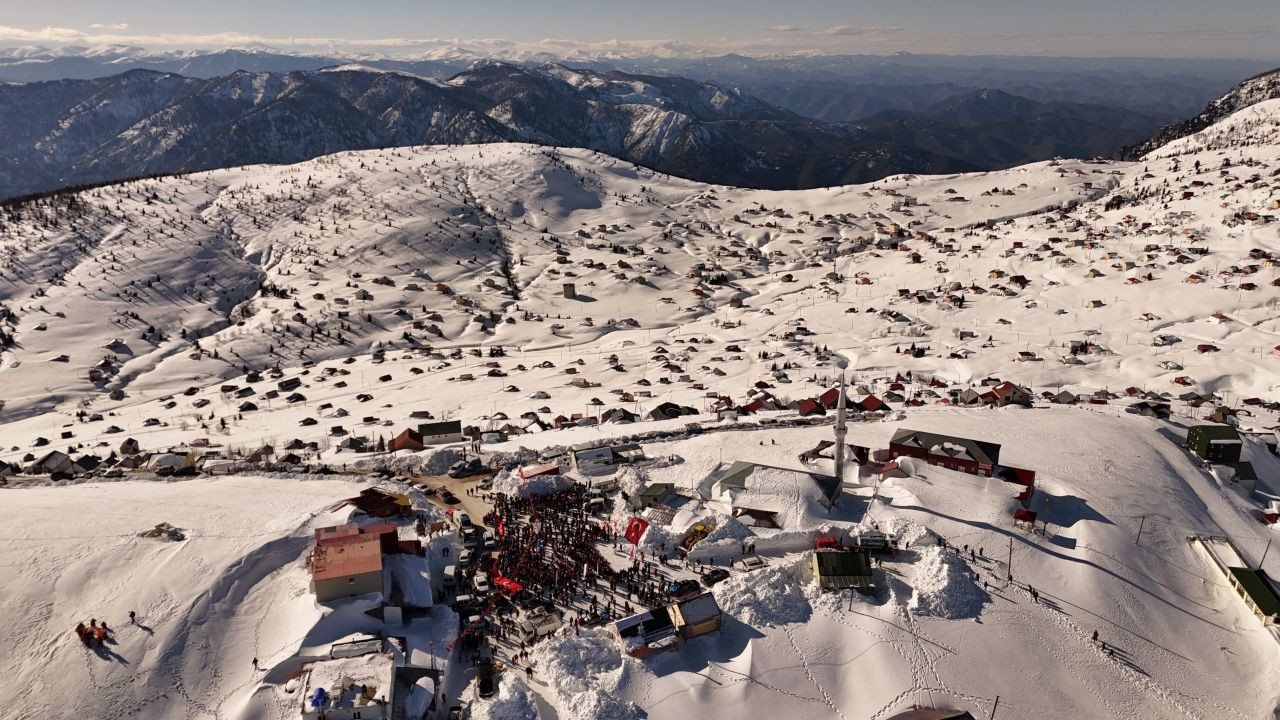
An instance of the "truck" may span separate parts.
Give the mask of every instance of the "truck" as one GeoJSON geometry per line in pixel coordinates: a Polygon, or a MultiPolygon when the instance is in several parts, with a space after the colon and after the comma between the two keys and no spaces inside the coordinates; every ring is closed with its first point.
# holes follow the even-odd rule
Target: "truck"
{"type": "Polygon", "coordinates": [[[515,626],[515,641],[526,643],[530,643],[554,633],[562,627],[563,623],[560,618],[541,607],[536,607],[525,613],[524,618],[515,626]]]}

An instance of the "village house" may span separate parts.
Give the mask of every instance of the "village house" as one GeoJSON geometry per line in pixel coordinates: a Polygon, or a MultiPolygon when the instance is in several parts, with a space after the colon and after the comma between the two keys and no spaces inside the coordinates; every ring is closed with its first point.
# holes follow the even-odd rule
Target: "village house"
{"type": "Polygon", "coordinates": [[[570,454],[572,467],[585,472],[598,472],[609,471],[616,465],[640,462],[646,459],[642,448],[636,443],[613,446],[575,446],[570,454]]]}
{"type": "Polygon", "coordinates": [[[316,529],[315,543],[310,559],[312,575],[311,589],[320,603],[370,593],[380,593],[384,591],[383,554],[400,552],[396,526],[388,524],[361,527],[353,523],[343,525],[316,529]]]}
{"type": "Polygon", "coordinates": [[[301,678],[301,720],[381,720],[391,717],[391,704],[395,672],[392,653],[372,652],[352,657],[339,657],[316,661],[303,666],[301,678]]]}
{"type": "Polygon", "coordinates": [[[614,622],[611,627],[615,637],[626,653],[634,657],[643,657],[654,652],[675,648],[679,643],[719,630],[723,621],[722,613],[712,594],[708,592],[665,605],[652,608],[614,622]]]}
{"type": "Polygon", "coordinates": [[[422,436],[419,432],[411,428],[407,428],[391,439],[387,446],[387,452],[394,452],[402,450],[413,451],[421,451],[424,447],[422,436]]]}
{"type": "Polygon", "coordinates": [[[937,465],[971,474],[987,477],[997,476],[1001,445],[964,438],[902,428],[895,432],[889,444],[889,451],[892,458],[905,456],[921,459],[932,465],[937,465]]]}
{"type": "Polygon", "coordinates": [[[1226,464],[1240,462],[1242,443],[1237,429],[1228,425],[1197,425],[1188,428],[1186,447],[1197,456],[1207,461],[1226,464]]]}
{"type": "Polygon", "coordinates": [[[448,420],[431,423],[420,423],[417,428],[418,440],[422,445],[437,445],[461,442],[465,439],[460,420],[448,420]]]}

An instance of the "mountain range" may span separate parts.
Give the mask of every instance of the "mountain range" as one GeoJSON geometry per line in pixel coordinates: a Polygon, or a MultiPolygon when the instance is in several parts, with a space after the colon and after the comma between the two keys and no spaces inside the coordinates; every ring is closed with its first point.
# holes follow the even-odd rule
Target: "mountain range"
{"type": "Polygon", "coordinates": [[[1152,117],[1117,107],[1061,101],[1041,102],[991,88],[962,92],[913,110],[885,110],[858,122],[823,122],[768,103],[737,88],[674,76],[574,69],[552,63],[534,67],[486,60],[445,80],[351,63],[323,69],[252,72],[242,70],[209,78],[138,69],[107,77],[0,86],[0,197],[12,197],[70,186],[259,163],[291,163],[339,151],[397,146],[517,141],[592,149],[664,172],[705,182],[773,189],[798,189],[868,181],[899,173],[944,173],[999,168],[1052,157],[1109,155],[1121,146],[1141,140],[1159,125],[1152,117]]]}

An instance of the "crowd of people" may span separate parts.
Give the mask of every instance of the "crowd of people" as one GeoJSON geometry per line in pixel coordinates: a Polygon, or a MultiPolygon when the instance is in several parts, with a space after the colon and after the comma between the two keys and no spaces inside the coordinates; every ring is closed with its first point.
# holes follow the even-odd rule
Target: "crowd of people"
{"type": "Polygon", "coordinates": [[[537,596],[560,605],[590,611],[592,617],[606,610],[611,618],[637,611],[632,601],[646,608],[661,603],[668,577],[657,557],[647,556],[628,557],[626,567],[616,569],[600,552],[600,547],[612,544],[620,551],[618,530],[606,521],[593,517],[587,508],[590,496],[587,486],[576,484],[547,495],[526,497],[495,493],[490,496],[494,509],[483,518],[486,524],[495,529],[500,541],[500,550],[494,557],[492,571],[494,576],[512,579],[537,596]],[[605,600],[599,597],[606,586],[609,591],[605,600]]]}

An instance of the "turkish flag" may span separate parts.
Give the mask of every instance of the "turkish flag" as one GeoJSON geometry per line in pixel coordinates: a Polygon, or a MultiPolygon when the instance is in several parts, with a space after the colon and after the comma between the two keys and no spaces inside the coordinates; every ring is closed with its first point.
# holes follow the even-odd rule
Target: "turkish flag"
{"type": "Polygon", "coordinates": [[[637,544],[647,529],[650,524],[645,520],[638,517],[632,517],[629,522],[624,535],[627,541],[633,544],[637,544]]]}

